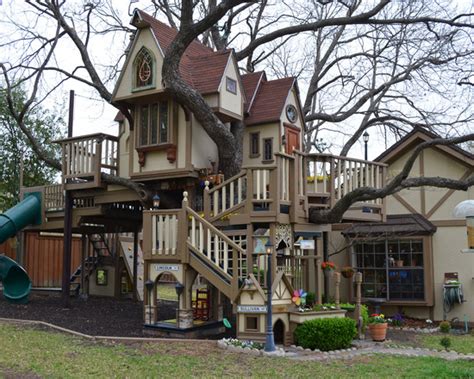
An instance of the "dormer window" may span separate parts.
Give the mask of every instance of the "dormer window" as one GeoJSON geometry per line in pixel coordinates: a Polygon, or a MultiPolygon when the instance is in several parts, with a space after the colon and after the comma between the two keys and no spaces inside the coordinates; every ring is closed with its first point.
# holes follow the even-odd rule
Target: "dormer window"
{"type": "Polygon", "coordinates": [[[153,86],[154,82],[154,59],[150,51],[143,46],[138,53],[135,59],[134,66],[134,88],[140,88],[153,86]]]}

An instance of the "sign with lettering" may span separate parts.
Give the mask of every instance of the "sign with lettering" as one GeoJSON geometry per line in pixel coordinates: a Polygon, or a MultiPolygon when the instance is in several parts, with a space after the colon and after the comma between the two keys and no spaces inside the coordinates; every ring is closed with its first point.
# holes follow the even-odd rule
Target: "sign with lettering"
{"type": "Polygon", "coordinates": [[[244,305],[238,305],[237,308],[237,312],[240,313],[266,313],[267,311],[267,306],[262,306],[244,305]]]}
{"type": "Polygon", "coordinates": [[[315,246],[314,240],[302,240],[298,243],[300,243],[300,248],[303,250],[314,250],[315,246]]]}
{"type": "Polygon", "coordinates": [[[178,265],[166,264],[156,264],[155,267],[156,271],[179,271],[179,267],[178,265]]]}

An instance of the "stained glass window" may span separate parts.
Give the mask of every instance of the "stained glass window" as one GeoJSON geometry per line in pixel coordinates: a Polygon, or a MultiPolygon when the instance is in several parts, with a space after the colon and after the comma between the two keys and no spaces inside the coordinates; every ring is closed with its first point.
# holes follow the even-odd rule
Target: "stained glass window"
{"type": "Polygon", "coordinates": [[[145,48],[142,48],[138,53],[135,59],[135,65],[134,63],[135,71],[135,87],[142,87],[149,86],[153,84],[153,58],[149,51],[145,48]]]}

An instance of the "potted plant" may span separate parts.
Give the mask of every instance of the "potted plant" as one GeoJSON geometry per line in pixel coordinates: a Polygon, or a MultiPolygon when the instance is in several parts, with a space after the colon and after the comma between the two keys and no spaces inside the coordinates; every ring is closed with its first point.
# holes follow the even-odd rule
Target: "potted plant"
{"type": "Polygon", "coordinates": [[[330,261],[325,261],[321,263],[321,268],[326,276],[331,276],[334,271],[335,271],[336,267],[335,263],[330,261]]]}
{"type": "Polygon", "coordinates": [[[373,341],[378,341],[380,342],[385,340],[386,338],[387,327],[388,323],[383,314],[372,314],[369,318],[369,332],[371,337],[373,341]]]}
{"type": "Polygon", "coordinates": [[[348,266],[341,268],[341,273],[344,278],[352,278],[356,271],[355,269],[349,266],[348,266]]]}

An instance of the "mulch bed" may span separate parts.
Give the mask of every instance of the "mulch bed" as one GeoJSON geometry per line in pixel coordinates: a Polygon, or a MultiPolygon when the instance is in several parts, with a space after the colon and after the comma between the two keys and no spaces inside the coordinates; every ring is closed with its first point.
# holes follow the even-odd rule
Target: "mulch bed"
{"type": "MultiPolygon", "coordinates": [[[[31,293],[30,301],[27,305],[12,304],[8,303],[0,292],[0,318],[10,318],[43,321],[86,334],[91,335],[132,337],[143,337],[143,303],[127,299],[118,299],[103,297],[91,297],[87,300],[71,297],[71,308],[64,308],[60,293],[31,293]]],[[[159,308],[158,320],[163,320],[175,318],[176,302],[161,301],[159,308]]]]}

